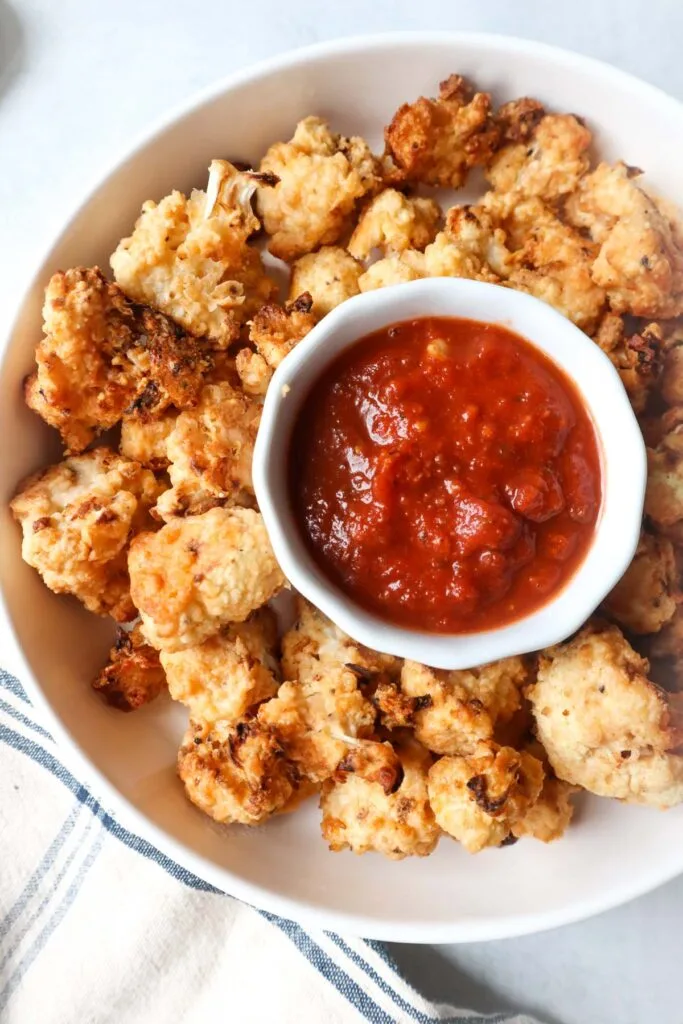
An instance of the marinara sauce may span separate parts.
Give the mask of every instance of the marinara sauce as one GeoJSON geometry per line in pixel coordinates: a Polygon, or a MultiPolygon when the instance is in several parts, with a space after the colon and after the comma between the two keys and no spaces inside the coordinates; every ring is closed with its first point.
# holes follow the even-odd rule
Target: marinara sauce
{"type": "Polygon", "coordinates": [[[528,341],[501,326],[454,318],[423,318],[395,324],[365,337],[344,352],[317,381],[302,405],[291,439],[289,474],[291,501],[305,542],[327,577],[362,606],[395,623],[415,629],[451,633],[472,632],[508,624],[538,609],[562,588],[580,564],[592,541],[601,504],[601,461],[595,429],[577,389],[559,368],[528,341]]]}

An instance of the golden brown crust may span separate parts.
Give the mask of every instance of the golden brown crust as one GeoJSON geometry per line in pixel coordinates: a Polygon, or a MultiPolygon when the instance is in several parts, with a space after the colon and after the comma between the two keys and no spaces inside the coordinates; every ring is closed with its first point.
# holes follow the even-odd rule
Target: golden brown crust
{"type": "Polygon", "coordinates": [[[606,291],[613,311],[648,318],[667,318],[679,316],[683,311],[683,244],[676,214],[651,198],[635,180],[642,172],[619,162],[612,166],[604,163],[582,179],[576,191],[567,201],[566,214],[570,223],[589,232],[600,247],[592,269],[593,282],[606,291]]]}
{"type": "Polygon", "coordinates": [[[260,824],[275,813],[285,810],[299,790],[299,779],[295,768],[287,759],[273,731],[256,720],[243,719],[233,727],[219,721],[212,726],[204,723],[191,723],[179,752],[178,771],[188,797],[198,808],[221,824],[241,823],[247,825],[260,824]]]}
{"type": "Polygon", "coordinates": [[[456,839],[471,853],[476,853],[489,846],[499,846],[508,842],[513,830],[536,803],[542,791],[544,772],[541,762],[529,753],[499,746],[491,741],[482,741],[468,755],[443,756],[429,771],[428,782],[429,801],[440,828],[456,839]]]}
{"type": "Polygon", "coordinates": [[[231,622],[241,622],[278,592],[286,582],[273,555],[262,518],[256,511],[242,508],[215,508],[200,515],[174,520],[155,533],[143,533],[136,537],[131,545],[128,559],[133,600],[141,615],[145,637],[159,650],[175,651],[201,643],[231,622]]]}
{"type": "Polygon", "coordinates": [[[122,239],[110,261],[117,282],[132,299],[155,306],[197,336],[206,336],[215,347],[223,349],[237,339],[240,325],[276,293],[276,285],[265,273],[259,252],[246,241],[260,225],[251,208],[251,196],[257,187],[271,188],[269,181],[253,172],[241,172],[226,161],[215,160],[211,163],[206,193],[195,189],[189,197],[175,191],[158,202],[147,201],[130,237],[122,239]]]}
{"type": "Polygon", "coordinates": [[[202,343],[163,314],[129,301],[119,287],[108,282],[98,268],[80,268],[54,274],[47,287],[44,308],[44,336],[36,350],[37,369],[26,382],[25,393],[27,404],[60,432],[68,451],[80,452],[100,433],[116,424],[127,409],[142,417],[156,416],[172,405],[183,408],[196,402],[203,377],[212,362],[202,343]]]}
{"type": "Polygon", "coordinates": [[[263,305],[249,325],[249,338],[256,350],[243,349],[237,354],[236,367],[243,389],[250,395],[264,396],[273,373],[281,362],[315,325],[316,317],[312,312],[313,300],[310,294],[305,292],[283,306],[275,303],[263,305]]]}
{"type": "Polygon", "coordinates": [[[47,586],[57,593],[71,594],[79,599],[90,612],[108,614],[118,621],[128,621],[135,617],[127,568],[127,548],[131,537],[153,525],[148,513],[160,490],[152,473],[105,447],[99,447],[82,455],[69,457],[62,462],[39,471],[21,483],[9,507],[23,531],[22,556],[27,563],[37,569],[47,586]]]}
{"type": "Polygon", "coordinates": [[[270,147],[261,162],[260,169],[276,175],[279,183],[273,188],[259,193],[258,206],[266,233],[271,236],[269,251],[278,258],[290,262],[325,245],[335,244],[348,229],[358,200],[377,189],[380,183],[378,164],[364,140],[358,137],[346,138],[331,132],[326,121],[317,117],[308,117],[300,121],[291,140],[285,143],[279,142],[270,147]]]}
{"type": "Polygon", "coordinates": [[[441,84],[438,99],[421,98],[411,104],[405,103],[396,111],[390,124],[385,130],[387,153],[407,181],[460,189],[465,183],[471,168],[486,164],[496,147],[499,137],[499,129],[491,113],[491,100],[488,93],[474,93],[462,76],[452,75],[441,84]]]}
{"type": "Polygon", "coordinates": [[[504,144],[495,152],[486,169],[487,179],[496,190],[502,192],[516,192],[528,197],[537,197],[551,204],[574,190],[589,167],[588,149],[592,140],[591,133],[579,119],[570,114],[546,114],[540,105],[529,99],[522,99],[505,105],[499,112],[497,118],[503,134],[504,144]]]}
{"type": "Polygon", "coordinates": [[[394,189],[385,189],[372,199],[362,212],[348,244],[348,252],[358,260],[366,260],[375,249],[383,255],[402,252],[407,249],[422,250],[435,238],[442,215],[439,205],[432,199],[420,197],[408,197],[394,189]]]}
{"type": "MultiPolygon", "coordinates": [[[[258,717],[275,728],[289,757],[297,763],[302,774],[316,783],[330,777],[351,751],[374,739],[377,710],[364,691],[366,683],[371,685],[375,676],[398,675],[400,663],[397,659],[381,655],[355,643],[309,603],[299,598],[297,622],[285,635],[282,642],[282,669],[285,680],[275,698],[262,706],[258,717]]],[[[364,763],[373,772],[371,761],[359,756],[353,770],[360,772],[364,763]]]]}
{"type": "Polygon", "coordinates": [[[662,369],[662,329],[657,323],[647,325],[635,333],[628,335],[625,328],[623,318],[612,313],[607,313],[603,317],[594,336],[594,340],[607,355],[618,371],[635,412],[640,413],[644,411],[651,395],[659,382],[662,369]]]}
{"type": "Polygon", "coordinates": [[[439,838],[439,831],[427,798],[427,772],[431,763],[431,755],[412,740],[396,744],[396,753],[400,761],[401,771],[399,784],[388,789],[379,782],[356,775],[349,775],[342,781],[336,777],[324,783],[321,794],[322,834],[333,852],[348,849],[357,854],[375,851],[397,861],[408,856],[426,856],[434,850],[439,838]]]}
{"type": "Polygon", "coordinates": [[[527,691],[533,707],[537,735],[558,778],[600,795],[614,797],[630,802],[665,807],[683,801],[683,758],[675,753],[682,737],[679,710],[671,697],[648,680],[649,663],[632,649],[617,627],[597,623],[584,629],[571,641],[545,652],[540,660],[537,682],[527,691]]]}
{"type": "Polygon", "coordinates": [[[252,614],[244,623],[233,623],[200,644],[177,651],[161,651],[161,662],[166,672],[171,697],[187,705],[192,720],[207,723],[219,721],[229,724],[236,723],[261,702],[273,696],[277,691],[279,668],[275,655],[277,640],[277,628],[274,613],[268,608],[263,608],[252,614]]]}
{"type": "Polygon", "coordinates": [[[342,302],[359,293],[359,279],[363,271],[363,266],[344,249],[337,246],[323,246],[317,252],[305,255],[294,262],[292,269],[289,296],[290,301],[305,293],[310,294],[312,299],[312,312],[316,319],[320,319],[342,302]]]}
{"type": "Polygon", "coordinates": [[[523,659],[516,657],[499,661],[470,670],[456,671],[437,670],[408,660],[404,663],[401,673],[401,688],[404,695],[422,702],[413,715],[413,725],[416,738],[425,746],[436,753],[451,754],[469,752],[480,740],[493,738],[495,727],[510,721],[521,705],[521,689],[529,680],[529,671],[523,659]]]}
{"type": "Polygon", "coordinates": [[[93,688],[100,693],[110,705],[124,711],[133,711],[153,700],[166,689],[166,678],[156,650],[147,644],[138,624],[131,630],[118,629],[115,643],[110,652],[108,664],[98,673],[92,684],[93,688]]]}
{"type": "Polygon", "coordinates": [[[673,546],[669,540],[644,531],[641,535],[634,559],[623,577],[604,602],[605,613],[627,631],[640,635],[656,633],[674,616],[679,598],[678,575],[673,546]]]}
{"type": "Polygon", "coordinates": [[[254,445],[261,415],[261,406],[228,383],[205,385],[195,407],[180,414],[173,424],[165,443],[169,474],[172,487],[161,495],[155,512],[166,522],[178,515],[199,514],[214,506],[251,506],[255,503],[251,473],[254,445]]]}

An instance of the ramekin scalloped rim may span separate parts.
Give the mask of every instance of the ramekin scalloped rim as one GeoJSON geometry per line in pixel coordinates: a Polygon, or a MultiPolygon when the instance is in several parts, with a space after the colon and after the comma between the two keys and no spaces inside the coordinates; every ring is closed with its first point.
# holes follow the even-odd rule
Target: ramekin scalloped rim
{"type": "Polygon", "coordinates": [[[367,292],[350,299],[331,311],[280,364],[268,389],[254,454],[253,477],[256,495],[278,561],[293,586],[355,640],[383,652],[443,669],[463,669],[546,647],[565,639],[585,622],[624,573],[633,558],[640,534],[647,470],[644,441],[617,370],[600,348],[569,320],[541,300],[521,292],[490,283],[445,277],[424,279],[367,292]],[[365,335],[393,323],[428,315],[461,317],[508,326],[553,359],[575,383],[593,419],[601,445],[603,500],[594,538],[583,562],[562,589],[537,611],[498,629],[454,635],[415,631],[396,625],[360,607],[327,578],[307,549],[291,507],[288,490],[289,440],[302,401],[330,362],[365,335]]]}
{"type": "MultiPolygon", "coordinates": [[[[185,717],[177,707],[159,703],[126,718],[126,745],[121,745],[121,718],[88,693],[88,678],[104,657],[110,634],[69,601],[49,594],[20,559],[15,526],[4,508],[0,516],[0,634],[3,664],[17,673],[78,779],[86,779],[124,823],[194,875],[258,907],[311,926],[397,942],[472,942],[521,935],[573,922],[611,908],[661,885],[682,872],[681,808],[666,813],[590,798],[583,799],[578,824],[558,846],[520,843],[500,854],[496,850],[473,857],[445,842],[429,860],[393,864],[374,857],[331,856],[320,839],[316,812],[310,807],[272,822],[255,833],[237,828],[228,836],[187,804],[171,768],[185,717]]],[[[353,37],[321,43],[260,62],[204,89],[137,137],[64,220],[20,300],[0,366],[0,487],[8,499],[20,477],[55,455],[47,432],[22,404],[17,386],[31,364],[46,277],[60,266],[105,261],[118,239],[127,233],[143,199],[203,183],[209,160],[218,154],[252,157],[316,107],[343,130],[355,130],[380,142],[382,123],[402,100],[433,89],[435,82],[457,68],[503,98],[534,93],[552,107],[583,112],[600,132],[600,153],[605,158],[647,163],[648,180],[664,194],[683,204],[683,179],[669,143],[683,131],[683,107],[661,90],[607,64],[541,43],[494,35],[427,31],[353,37]]],[[[18,734],[12,742],[21,750],[29,741],[18,734]]]]}

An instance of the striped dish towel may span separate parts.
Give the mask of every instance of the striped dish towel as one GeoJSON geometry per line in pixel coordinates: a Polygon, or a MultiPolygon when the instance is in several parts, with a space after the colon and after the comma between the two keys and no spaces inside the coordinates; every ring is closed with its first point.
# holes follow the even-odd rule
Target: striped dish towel
{"type": "Polygon", "coordinates": [[[0,1021],[6,1024],[201,1024],[213,1019],[239,1024],[338,1024],[363,1021],[379,1024],[449,1021],[461,1024],[533,1024],[527,1016],[486,1017],[428,1002],[407,984],[380,943],[301,929],[297,924],[254,909],[231,898],[186,871],[140,837],[126,830],[63,764],[50,734],[41,726],[19,681],[0,669],[0,1021]]]}

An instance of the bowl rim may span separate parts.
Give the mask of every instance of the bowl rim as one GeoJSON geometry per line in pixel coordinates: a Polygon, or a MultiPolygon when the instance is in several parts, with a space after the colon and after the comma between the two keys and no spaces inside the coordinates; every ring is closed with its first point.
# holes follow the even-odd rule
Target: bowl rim
{"type": "Polygon", "coordinates": [[[645,444],[620,376],[606,354],[564,315],[532,295],[489,282],[437,276],[401,283],[355,295],[329,312],[285,358],[276,370],[266,396],[254,452],[252,473],[255,493],[277,559],[292,586],[357,642],[390,655],[428,664],[438,669],[461,670],[549,647],[576,632],[611,591],[631,563],[640,537],[647,472],[645,444]],[[368,333],[415,316],[403,306],[424,305],[424,316],[447,316],[443,311],[434,312],[437,303],[453,306],[453,315],[470,319],[472,306],[492,311],[489,322],[508,327],[548,358],[574,383],[593,421],[601,454],[602,499],[593,539],[581,563],[552,598],[527,615],[497,628],[462,634],[440,634],[408,629],[362,607],[329,579],[307,550],[286,492],[291,430],[302,403],[326,367],[368,333]],[[311,359],[316,365],[311,375],[304,372],[311,359]],[[629,454],[628,462],[620,456],[625,448],[629,454]],[[609,430],[600,429],[609,420],[609,430]]]}
{"type": "MultiPolygon", "coordinates": [[[[3,643],[3,659],[20,680],[60,746],[60,754],[81,780],[91,783],[96,795],[114,807],[120,820],[183,867],[225,892],[229,880],[229,894],[263,911],[296,920],[306,927],[329,929],[377,940],[440,944],[493,940],[535,933],[583,920],[647,893],[683,873],[683,851],[678,861],[644,866],[642,873],[603,892],[555,909],[473,921],[438,923],[428,920],[397,923],[345,912],[330,912],[247,881],[182,844],[151,821],[109,781],[105,774],[86,756],[62,719],[56,714],[30,668],[19,643],[4,595],[0,590],[0,633],[3,643]]],[[[611,82],[624,93],[647,97],[653,105],[683,121],[681,104],[663,90],[605,62],[546,43],[486,32],[406,31],[355,34],[316,43],[273,55],[229,74],[190,95],[136,134],[133,140],[93,173],[81,199],[67,208],[56,231],[47,234],[40,247],[44,255],[34,271],[27,273],[0,344],[0,371],[10,339],[15,334],[26,302],[32,291],[42,283],[51,263],[51,254],[64,239],[73,223],[112,175],[117,174],[132,157],[155,140],[175,122],[228,91],[299,64],[327,57],[394,47],[430,46],[447,44],[486,48],[492,54],[503,51],[550,60],[571,71],[583,71],[598,79],[611,82]]]]}

